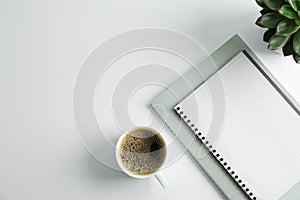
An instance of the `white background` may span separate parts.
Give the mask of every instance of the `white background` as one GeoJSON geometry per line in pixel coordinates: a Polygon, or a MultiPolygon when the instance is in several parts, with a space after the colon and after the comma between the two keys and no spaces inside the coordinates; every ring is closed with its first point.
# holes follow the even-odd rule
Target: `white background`
{"type": "MultiPolygon", "coordinates": [[[[107,199],[138,199],[142,197],[146,199],[181,199],[185,198],[222,199],[221,194],[189,156],[185,155],[172,165],[163,171],[171,186],[166,190],[161,189],[154,179],[134,180],[117,171],[112,170],[100,164],[89,155],[82,146],[76,132],[73,118],[72,97],[76,77],[84,61],[95,48],[111,37],[122,32],[138,28],[149,27],[167,28],[181,32],[195,39],[210,53],[222,44],[236,32],[240,35],[294,97],[300,103],[300,66],[295,64],[291,58],[284,58],[279,54],[266,50],[266,45],[262,40],[263,30],[254,25],[260,9],[253,0],[226,0],[206,1],[202,0],[128,1],[103,1],[55,0],[51,1],[37,0],[18,1],[14,0],[0,0],[0,141],[0,200],[72,199],[77,200],[86,199],[90,200],[107,199]]],[[[153,92],[153,97],[164,89],[153,92]]],[[[134,103],[129,113],[134,113],[134,103]]],[[[138,109],[135,113],[142,113],[138,109]]],[[[164,134],[169,134],[165,129],[164,134]]]]}

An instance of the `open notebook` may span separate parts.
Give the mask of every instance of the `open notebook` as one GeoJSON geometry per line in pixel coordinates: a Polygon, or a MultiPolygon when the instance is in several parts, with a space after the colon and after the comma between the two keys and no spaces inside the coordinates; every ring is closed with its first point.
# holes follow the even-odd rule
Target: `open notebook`
{"type": "Polygon", "coordinates": [[[244,53],[240,53],[215,74],[211,77],[197,89],[177,105],[174,108],[179,115],[205,145],[251,199],[275,200],[280,198],[287,191],[300,181],[300,119],[299,112],[277,88],[264,73],[260,68],[252,63],[244,53]]]}

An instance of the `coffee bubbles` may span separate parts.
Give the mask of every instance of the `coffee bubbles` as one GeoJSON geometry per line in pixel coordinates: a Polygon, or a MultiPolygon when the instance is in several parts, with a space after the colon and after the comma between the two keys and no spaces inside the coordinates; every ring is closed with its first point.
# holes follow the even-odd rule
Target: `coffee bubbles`
{"type": "Polygon", "coordinates": [[[120,160],[123,166],[131,173],[137,175],[148,175],[153,173],[159,170],[159,169],[163,164],[165,160],[166,156],[166,145],[162,137],[157,133],[151,129],[139,128],[127,133],[121,142],[119,148],[119,152],[120,160]]]}

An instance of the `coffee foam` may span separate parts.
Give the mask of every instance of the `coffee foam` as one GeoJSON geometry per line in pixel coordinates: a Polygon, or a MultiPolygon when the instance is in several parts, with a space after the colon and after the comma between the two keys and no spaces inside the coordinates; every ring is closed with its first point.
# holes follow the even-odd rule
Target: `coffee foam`
{"type": "Polygon", "coordinates": [[[127,170],[134,174],[139,175],[146,175],[151,174],[158,170],[164,162],[166,155],[166,146],[164,141],[161,136],[154,132],[146,129],[138,129],[128,133],[121,142],[120,147],[120,158],[123,165],[127,170]]]}

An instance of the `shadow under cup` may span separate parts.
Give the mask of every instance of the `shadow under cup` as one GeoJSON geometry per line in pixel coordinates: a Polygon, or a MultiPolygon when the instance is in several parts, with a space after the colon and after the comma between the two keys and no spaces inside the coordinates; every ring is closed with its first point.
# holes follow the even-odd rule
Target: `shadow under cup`
{"type": "Polygon", "coordinates": [[[116,158],[119,165],[124,172],[130,176],[137,178],[145,178],[150,176],[158,172],[163,165],[166,158],[167,151],[166,150],[166,144],[164,140],[160,134],[154,130],[146,127],[140,127],[126,133],[122,135],[119,139],[117,143],[116,150],[116,158]]]}

